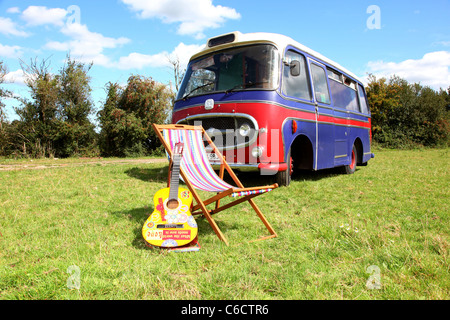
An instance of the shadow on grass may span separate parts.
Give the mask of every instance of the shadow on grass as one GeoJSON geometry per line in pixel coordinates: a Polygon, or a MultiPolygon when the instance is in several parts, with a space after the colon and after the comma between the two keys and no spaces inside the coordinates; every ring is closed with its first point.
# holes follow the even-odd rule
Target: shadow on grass
{"type": "MultiPolygon", "coordinates": [[[[161,168],[142,168],[136,167],[126,170],[125,172],[128,176],[147,182],[167,182],[168,178],[168,165],[161,168]]],[[[271,176],[265,176],[268,179],[264,179],[264,176],[260,176],[257,172],[251,173],[242,173],[235,171],[238,177],[244,185],[246,187],[250,187],[257,186],[261,185],[261,177],[263,180],[267,180],[267,184],[272,184],[271,176]]],[[[224,177],[224,181],[232,185],[235,185],[231,177],[225,171],[224,177]]]]}
{"type": "MultiPolygon", "coordinates": [[[[318,171],[306,170],[299,170],[295,171],[292,177],[293,182],[294,181],[318,181],[324,179],[330,178],[343,175],[341,171],[342,169],[338,167],[335,168],[325,169],[323,169],[318,171]]],[[[357,167],[356,171],[360,170],[357,167]]]]}
{"type": "MultiPolygon", "coordinates": [[[[142,168],[136,167],[126,170],[125,172],[128,176],[147,182],[167,182],[168,178],[168,165],[158,168],[142,168]]],[[[295,170],[292,176],[292,181],[316,181],[342,175],[341,168],[331,168],[317,171],[307,170],[295,170]]],[[[235,170],[234,172],[245,187],[253,187],[273,184],[276,180],[274,175],[260,175],[259,172],[240,172],[239,170],[235,170]]],[[[228,173],[226,171],[223,180],[232,185],[236,185],[228,173]]],[[[360,170],[358,167],[356,171],[360,170]]]]}
{"type": "MultiPolygon", "coordinates": [[[[317,181],[342,175],[341,168],[332,168],[330,169],[325,169],[317,171],[307,170],[295,170],[292,176],[292,182],[299,181],[317,181]]],[[[244,185],[246,187],[252,187],[256,186],[269,185],[275,183],[276,181],[275,175],[260,175],[259,172],[243,172],[235,171],[238,177],[244,185]]]]}
{"type": "Polygon", "coordinates": [[[168,165],[166,165],[166,166],[158,168],[142,168],[136,167],[126,170],[125,172],[128,176],[147,182],[166,182],[168,178],[168,165]]]}
{"type": "MultiPolygon", "coordinates": [[[[151,201],[151,205],[148,207],[135,208],[127,211],[121,211],[113,212],[114,215],[126,217],[135,221],[138,226],[133,230],[134,238],[132,245],[138,249],[149,249],[145,241],[142,236],[142,227],[147,219],[154,210],[153,201],[151,201]]],[[[143,168],[135,167],[124,171],[127,175],[133,178],[148,182],[166,183],[168,178],[168,164],[167,166],[156,168],[143,168]]],[[[317,181],[341,175],[341,168],[334,168],[317,171],[299,170],[295,171],[292,177],[292,181],[317,181]]],[[[259,172],[241,172],[235,170],[236,174],[245,187],[253,187],[273,184],[275,181],[275,175],[260,175],[259,172]]],[[[199,235],[205,235],[214,234],[213,230],[206,219],[201,216],[196,216],[196,220],[199,228],[199,235]]],[[[225,233],[237,228],[237,226],[221,221],[215,217],[220,229],[225,233]]],[[[231,177],[225,172],[224,180],[230,184],[235,185],[231,177]]]]}
{"type": "MultiPolygon", "coordinates": [[[[153,206],[148,207],[143,207],[127,210],[112,212],[113,215],[125,217],[136,222],[138,226],[132,231],[134,236],[132,243],[133,247],[140,249],[144,249],[148,250],[152,248],[147,245],[142,235],[142,228],[144,224],[150,215],[154,210],[153,206]]],[[[215,235],[214,231],[211,227],[206,219],[202,216],[195,216],[198,227],[200,237],[203,236],[213,234],[215,235]]],[[[224,222],[216,220],[221,230],[224,232],[238,228],[238,226],[224,222]]]]}

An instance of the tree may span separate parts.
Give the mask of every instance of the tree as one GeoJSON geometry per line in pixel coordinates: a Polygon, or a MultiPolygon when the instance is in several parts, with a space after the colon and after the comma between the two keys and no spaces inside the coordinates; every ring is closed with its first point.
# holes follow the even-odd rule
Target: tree
{"type": "MultiPolygon", "coordinates": [[[[0,86],[0,129],[2,124],[5,120],[6,119],[4,111],[4,104],[2,101],[2,99],[8,96],[8,92],[2,88],[0,86]]],[[[7,69],[3,61],[0,61],[0,84],[1,86],[4,82],[5,77],[7,73],[7,69]]]]}
{"type": "Polygon", "coordinates": [[[422,117],[421,118],[421,142],[426,146],[448,145],[450,136],[449,113],[447,106],[447,97],[444,95],[442,89],[439,93],[428,87],[424,87],[422,90],[417,102],[420,108],[422,117]]]}
{"type": "Polygon", "coordinates": [[[26,76],[26,84],[30,90],[31,100],[20,98],[21,106],[15,109],[20,119],[14,130],[16,137],[15,147],[20,146],[22,154],[34,157],[64,157],[80,155],[89,155],[95,152],[95,142],[96,135],[94,127],[89,118],[93,111],[93,106],[91,98],[90,78],[87,74],[93,64],[88,65],[72,60],[69,55],[66,62],[57,75],[51,73],[48,59],[40,62],[36,59],[31,61],[29,65],[22,62],[22,69],[26,76]]]}
{"type": "Polygon", "coordinates": [[[91,95],[90,78],[88,73],[92,66],[92,63],[87,65],[76,61],[67,56],[66,62],[56,77],[58,84],[58,116],[61,121],[58,135],[55,142],[57,151],[59,156],[64,157],[83,154],[90,154],[94,147],[96,136],[94,126],[88,118],[93,112],[93,104],[91,100],[91,95]]]}
{"type": "Polygon", "coordinates": [[[129,77],[126,87],[122,88],[116,84],[108,83],[106,88],[107,92],[107,98],[103,108],[98,114],[100,122],[101,130],[100,136],[101,138],[100,146],[102,155],[115,156],[127,156],[148,155],[155,151],[160,145],[159,141],[152,129],[151,123],[163,123],[168,121],[168,116],[172,106],[174,94],[167,86],[159,83],[150,78],[134,75],[129,77]]]}
{"type": "MultiPolygon", "coordinates": [[[[2,101],[2,99],[7,97],[11,94],[7,91],[0,87],[0,155],[6,155],[6,150],[8,142],[8,135],[6,130],[6,126],[8,125],[6,121],[6,116],[4,110],[5,105],[2,101]]],[[[5,77],[7,73],[7,69],[3,62],[4,61],[0,61],[0,84],[1,86],[4,82],[5,77]]]]}
{"type": "Polygon", "coordinates": [[[119,147],[119,135],[116,126],[116,120],[118,119],[120,111],[119,106],[119,101],[123,90],[119,84],[110,82],[107,83],[105,88],[107,95],[107,97],[102,109],[98,113],[98,118],[101,130],[99,136],[99,148],[102,155],[108,156],[112,156],[116,154],[119,147]]]}
{"type": "Polygon", "coordinates": [[[366,90],[372,115],[372,121],[373,139],[385,146],[392,147],[409,147],[417,145],[432,146],[448,144],[449,138],[448,112],[446,110],[447,98],[442,90],[438,93],[429,87],[423,86],[417,83],[411,84],[399,77],[393,75],[388,81],[384,78],[376,79],[374,75],[370,75],[368,85],[366,90]]]}
{"type": "Polygon", "coordinates": [[[22,62],[22,69],[26,77],[26,84],[30,91],[31,97],[31,101],[21,98],[19,98],[23,106],[14,108],[21,121],[18,126],[19,135],[18,140],[22,146],[22,153],[36,157],[51,157],[55,155],[55,149],[53,144],[56,139],[60,125],[57,112],[58,106],[58,87],[57,80],[54,75],[50,72],[48,60],[44,60],[38,63],[36,59],[31,61],[29,66],[22,62]]]}
{"type": "Polygon", "coordinates": [[[181,65],[180,61],[178,57],[172,58],[169,57],[168,60],[172,67],[174,78],[175,90],[177,93],[179,89],[184,76],[186,72],[186,69],[181,70],[181,65]]]}

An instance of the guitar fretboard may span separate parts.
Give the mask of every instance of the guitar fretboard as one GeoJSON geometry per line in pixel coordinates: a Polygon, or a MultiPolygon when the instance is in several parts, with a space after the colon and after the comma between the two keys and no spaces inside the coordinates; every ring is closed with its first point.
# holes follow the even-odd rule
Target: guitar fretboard
{"type": "Polygon", "coordinates": [[[178,188],[179,182],[180,164],[181,156],[179,155],[174,155],[173,167],[172,170],[170,186],[169,195],[169,200],[178,199],[178,188]]]}

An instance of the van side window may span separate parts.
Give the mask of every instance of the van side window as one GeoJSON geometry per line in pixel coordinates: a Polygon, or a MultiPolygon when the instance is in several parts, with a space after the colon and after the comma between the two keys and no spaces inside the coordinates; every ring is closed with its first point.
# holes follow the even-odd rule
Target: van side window
{"type": "Polygon", "coordinates": [[[310,88],[309,78],[306,66],[306,60],[304,56],[293,51],[288,51],[285,56],[283,72],[282,92],[287,96],[298,98],[306,100],[311,101],[312,99],[310,88]],[[292,75],[291,69],[294,61],[299,63],[299,75],[292,75]]]}
{"type": "Polygon", "coordinates": [[[330,98],[325,70],[321,67],[313,63],[311,63],[311,70],[312,76],[315,95],[316,101],[322,103],[326,104],[330,104],[330,98]]]}
{"type": "Polygon", "coordinates": [[[341,83],[342,83],[342,74],[329,68],[327,68],[328,77],[331,79],[332,79],[341,83]]]}
{"type": "Polygon", "coordinates": [[[333,99],[334,106],[340,108],[352,111],[360,111],[358,104],[356,88],[356,82],[342,74],[332,69],[328,68],[327,70],[330,80],[330,88],[333,99]]]}
{"type": "Polygon", "coordinates": [[[358,84],[359,102],[360,102],[361,112],[366,114],[369,113],[369,112],[366,99],[364,92],[364,90],[362,86],[358,84]]]}

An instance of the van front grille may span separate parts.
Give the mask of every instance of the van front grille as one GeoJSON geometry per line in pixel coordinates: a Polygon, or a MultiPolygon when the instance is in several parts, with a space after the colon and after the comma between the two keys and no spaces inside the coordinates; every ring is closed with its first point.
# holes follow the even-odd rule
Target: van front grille
{"type": "Polygon", "coordinates": [[[250,116],[242,114],[225,115],[223,114],[209,114],[205,115],[198,115],[189,117],[179,121],[178,124],[197,125],[201,125],[211,138],[216,146],[221,150],[228,150],[245,147],[251,144],[256,140],[259,128],[255,119],[250,116]],[[245,131],[247,133],[244,137],[242,134],[245,131]],[[242,126],[244,130],[240,130],[242,126]]]}

